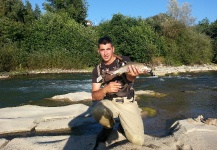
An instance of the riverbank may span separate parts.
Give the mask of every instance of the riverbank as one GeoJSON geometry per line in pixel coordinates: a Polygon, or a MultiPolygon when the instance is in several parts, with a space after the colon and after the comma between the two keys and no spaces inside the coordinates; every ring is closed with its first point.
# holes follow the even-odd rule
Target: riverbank
{"type": "MultiPolygon", "coordinates": [[[[205,64],[201,65],[197,65],[189,66],[184,65],[180,66],[167,66],[161,65],[153,67],[153,75],[158,76],[174,75],[178,75],[179,73],[194,72],[198,72],[213,71],[217,71],[217,64],[205,64]]],[[[0,73],[0,78],[7,78],[19,75],[26,75],[37,74],[56,73],[91,73],[93,68],[89,68],[87,69],[71,69],[67,70],[61,69],[50,69],[32,70],[26,71],[8,72],[0,73]]]]}
{"type": "Polygon", "coordinates": [[[173,75],[178,75],[179,73],[194,72],[200,72],[213,71],[217,71],[217,64],[204,64],[202,65],[185,66],[185,65],[175,67],[173,66],[164,66],[162,65],[154,67],[153,71],[154,75],[158,76],[173,75]]]}
{"type": "Polygon", "coordinates": [[[0,79],[3,78],[7,78],[20,75],[26,75],[41,74],[55,73],[59,74],[57,73],[90,73],[92,69],[67,69],[69,70],[63,69],[42,69],[38,70],[34,70],[20,71],[5,72],[1,72],[0,75],[0,79]]]}
{"type": "MultiPolygon", "coordinates": [[[[0,109],[0,150],[11,150],[15,149],[20,150],[36,150],[40,149],[67,150],[92,150],[94,146],[96,138],[100,128],[90,114],[91,108],[83,104],[76,104],[60,107],[46,107],[27,105],[23,106],[0,109]]],[[[128,150],[132,149],[141,150],[151,150],[155,149],[162,150],[174,150],[179,149],[186,150],[190,150],[194,149],[198,150],[211,149],[216,149],[217,145],[216,141],[217,129],[217,122],[215,118],[211,118],[204,120],[202,116],[198,116],[198,118],[191,118],[175,121],[173,125],[170,128],[170,135],[163,137],[156,137],[144,134],[145,139],[143,146],[137,146],[132,144],[120,133],[115,128],[105,144],[99,144],[99,150],[106,150],[110,149],[117,150],[128,150]]]]}

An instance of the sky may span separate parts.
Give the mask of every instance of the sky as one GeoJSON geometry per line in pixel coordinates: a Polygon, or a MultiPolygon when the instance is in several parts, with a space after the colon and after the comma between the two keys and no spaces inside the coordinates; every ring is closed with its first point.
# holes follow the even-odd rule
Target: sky
{"type": "MultiPolygon", "coordinates": [[[[87,20],[90,20],[93,24],[94,25],[98,25],[101,21],[111,20],[112,16],[115,14],[119,13],[125,16],[134,17],[140,17],[146,19],[146,18],[154,16],[160,13],[166,13],[168,9],[168,0],[85,0],[88,4],[87,20]]],[[[196,18],[196,22],[194,23],[197,23],[207,17],[208,18],[210,22],[214,22],[217,18],[217,0],[177,0],[177,1],[180,5],[178,6],[180,6],[184,3],[188,2],[191,6],[192,11],[191,13],[192,17],[196,18]]],[[[47,0],[29,0],[33,7],[34,9],[35,4],[38,4],[41,9],[43,13],[43,9],[42,4],[47,0]]]]}

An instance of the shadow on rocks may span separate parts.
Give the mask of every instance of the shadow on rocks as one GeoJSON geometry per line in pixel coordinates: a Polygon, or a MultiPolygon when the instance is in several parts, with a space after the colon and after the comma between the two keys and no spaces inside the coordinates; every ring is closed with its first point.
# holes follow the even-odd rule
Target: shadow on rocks
{"type": "MultiPolygon", "coordinates": [[[[97,136],[103,128],[100,124],[96,122],[91,113],[93,108],[96,104],[98,102],[93,102],[91,106],[87,109],[87,111],[83,113],[71,120],[68,124],[69,127],[71,127],[71,133],[69,138],[68,138],[64,147],[63,150],[93,150],[96,143],[97,136]]],[[[117,131],[117,127],[115,126],[111,134],[108,139],[105,143],[99,143],[99,145],[97,148],[97,149],[104,150],[111,149],[126,143],[129,141],[125,140],[118,141],[119,136],[117,131]]],[[[118,121],[120,120],[116,120],[116,124],[118,121]]]]}

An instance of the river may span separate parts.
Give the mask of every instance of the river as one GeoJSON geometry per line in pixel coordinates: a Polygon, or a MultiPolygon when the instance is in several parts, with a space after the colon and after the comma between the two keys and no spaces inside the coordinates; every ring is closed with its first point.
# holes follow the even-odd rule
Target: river
{"type": "MultiPolygon", "coordinates": [[[[151,90],[166,94],[168,95],[164,97],[143,96],[138,102],[141,107],[150,107],[156,109],[158,113],[153,117],[147,117],[143,118],[145,127],[145,133],[152,135],[162,136],[167,134],[168,129],[175,120],[190,118],[195,118],[199,115],[203,115],[206,118],[217,118],[217,71],[209,71],[211,72],[193,73],[187,73],[176,76],[153,77],[144,75],[137,78],[134,86],[135,90],[151,90]]],[[[69,103],[61,102],[50,102],[47,98],[57,95],[83,91],[87,92],[91,91],[91,73],[69,73],[67,74],[42,74],[22,76],[16,76],[12,78],[0,79],[0,108],[9,107],[14,107],[27,104],[47,106],[55,106],[66,105],[69,103]]]]}

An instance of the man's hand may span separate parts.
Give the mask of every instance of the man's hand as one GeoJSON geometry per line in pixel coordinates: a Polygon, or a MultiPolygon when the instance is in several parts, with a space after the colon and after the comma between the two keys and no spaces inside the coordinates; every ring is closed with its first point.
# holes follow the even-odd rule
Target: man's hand
{"type": "Polygon", "coordinates": [[[122,88],[122,87],[121,83],[115,82],[110,82],[109,84],[104,87],[105,94],[106,93],[114,93],[120,91],[118,90],[122,88]]]}
{"type": "Polygon", "coordinates": [[[128,67],[129,71],[130,72],[126,73],[132,76],[138,76],[138,75],[147,73],[147,71],[146,70],[142,71],[141,71],[136,67],[133,65],[131,65],[128,67]]]}
{"type": "Polygon", "coordinates": [[[115,82],[110,82],[110,83],[102,88],[101,87],[101,83],[92,83],[92,99],[95,100],[99,100],[103,99],[106,95],[108,93],[115,93],[119,91],[119,89],[123,88],[122,87],[121,83],[115,82]]]}
{"type": "Polygon", "coordinates": [[[126,73],[127,77],[128,80],[133,82],[137,75],[138,77],[140,74],[144,74],[148,72],[146,71],[141,71],[136,67],[133,65],[131,65],[127,68],[130,70],[126,73]]]}
{"type": "Polygon", "coordinates": [[[133,65],[129,65],[128,70],[129,70],[127,74],[131,76],[135,77],[139,75],[139,70],[133,65]]]}

